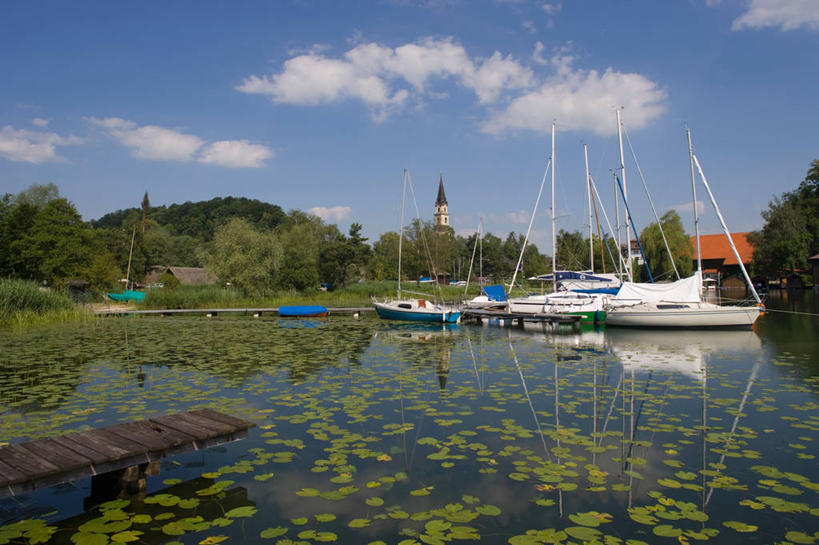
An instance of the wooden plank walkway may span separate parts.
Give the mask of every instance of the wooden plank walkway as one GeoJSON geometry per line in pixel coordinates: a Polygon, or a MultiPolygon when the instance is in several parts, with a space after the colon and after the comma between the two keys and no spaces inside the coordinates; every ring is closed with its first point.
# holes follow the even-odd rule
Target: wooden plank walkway
{"type": "Polygon", "coordinates": [[[13,495],[40,488],[148,463],[189,450],[196,450],[241,439],[256,424],[209,409],[163,416],[23,443],[10,445],[0,448],[0,496],[13,495]]]}
{"type": "MultiPolygon", "coordinates": [[[[93,314],[102,316],[109,315],[121,315],[125,314],[134,315],[155,315],[168,316],[178,314],[208,314],[212,316],[220,314],[247,314],[260,316],[264,314],[275,315],[278,311],[278,307],[264,308],[206,308],[184,309],[160,309],[140,310],[125,307],[121,308],[108,308],[95,310],[93,314]]],[[[342,307],[328,308],[328,314],[350,314],[374,311],[374,307],[342,307]]]]}

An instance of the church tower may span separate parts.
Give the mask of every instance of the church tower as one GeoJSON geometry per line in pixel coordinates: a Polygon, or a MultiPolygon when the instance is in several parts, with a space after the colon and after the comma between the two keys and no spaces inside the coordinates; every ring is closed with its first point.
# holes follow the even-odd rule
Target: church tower
{"type": "Polygon", "coordinates": [[[450,226],[449,221],[448,206],[444,190],[443,179],[441,174],[440,178],[437,198],[435,203],[434,222],[434,228],[437,229],[450,226]]]}

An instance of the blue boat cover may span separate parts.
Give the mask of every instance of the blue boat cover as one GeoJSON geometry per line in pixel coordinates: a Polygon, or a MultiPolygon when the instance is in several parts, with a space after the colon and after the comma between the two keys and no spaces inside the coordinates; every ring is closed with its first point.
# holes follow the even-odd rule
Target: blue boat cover
{"type": "Polygon", "coordinates": [[[279,307],[278,312],[279,316],[314,316],[324,314],[328,312],[326,307],[318,305],[298,305],[294,306],[285,306],[279,307]]]}
{"type": "Polygon", "coordinates": [[[482,286],[481,291],[492,301],[497,301],[502,302],[508,300],[503,285],[492,285],[490,286],[482,286]]]}
{"type": "Polygon", "coordinates": [[[604,294],[617,295],[619,291],[619,286],[616,288],[607,288],[585,289],[579,289],[571,290],[572,292],[590,294],[604,294]]]}
{"type": "MultiPolygon", "coordinates": [[[[590,272],[568,271],[556,271],[557,281],[568,280],[570,279],[575,280],[596,281],[609,283],[614,281],[610,278],[595,276],[590,272]]],[[[542,281],[553,281],[553,274],[538,275],[535,279],[542,281]]]]}

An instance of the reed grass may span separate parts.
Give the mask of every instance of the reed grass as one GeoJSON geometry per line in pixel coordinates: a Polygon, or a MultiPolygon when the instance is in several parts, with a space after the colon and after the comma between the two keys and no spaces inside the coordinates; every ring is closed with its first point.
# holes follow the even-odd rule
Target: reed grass
{"type": "Polygon", "coordinates": [[[24,280],[3,278],[0,281],[0,327],[8,327],[17,328],[50,323],[71,322],[89,319],[93,319],[92,313],[82,307],[77,305],[64,293],[41,287],[36,282],[24,280]]]}

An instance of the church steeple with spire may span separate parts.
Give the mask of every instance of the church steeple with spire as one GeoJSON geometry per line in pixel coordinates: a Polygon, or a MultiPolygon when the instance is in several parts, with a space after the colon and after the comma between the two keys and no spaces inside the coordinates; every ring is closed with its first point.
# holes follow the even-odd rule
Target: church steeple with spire
{"type": "Polygon", "coordinates": [[[443,181],[441,172],[439,182],[438,195],[435,203],[434,222],[434,228],[439,229],[445,227],[450,227],[449,222],[448,205],[445,194],[444,189],[443,181]]]}

